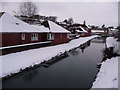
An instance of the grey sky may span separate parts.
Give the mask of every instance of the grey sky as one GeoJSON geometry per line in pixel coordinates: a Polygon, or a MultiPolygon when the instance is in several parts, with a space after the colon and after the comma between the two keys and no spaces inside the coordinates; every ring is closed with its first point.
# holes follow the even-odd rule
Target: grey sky
{"type": "Polygon", "coordinates": [[[120,2],[119,0],[118,9],[118,23],[120,27],[120,2]]]}
{"type": "MultiPolygon", "coordinates": [[[[39,2],[37,3],[38,2],[34,3],[38,6],[39,10],[39,14],[48,16],[51,15],[56,16],[58,17],[58,21],[61,21],[70,17],[71,17],[76,21],[74,22],[78,22],[82,23],[84,19],[85,20],[87,21],[87,24],[94,25],[98,25],[100,26],[104,24],[107,26],[111,26],[112,25],[116,27],[118,23],[118,3],[116,2],[39,2]]],[[[21,3],[17,2],[16,3],[14,2],[6,2],[2,3],[2,10],[7,12],[11,14],[13,14],[13,10],[17,12],[18,10],[19,4],[21,3]]]]}

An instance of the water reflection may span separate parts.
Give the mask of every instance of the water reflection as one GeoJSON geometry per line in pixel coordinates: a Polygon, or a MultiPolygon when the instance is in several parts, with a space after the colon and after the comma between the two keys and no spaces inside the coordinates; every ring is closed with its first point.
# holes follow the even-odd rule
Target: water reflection
{"type": "Polygon", "coordinates": [[[38,73],[38,71],[36,70],[32,70],[34,71],[27,72],[27,74],[23,76],[23,80],[26,82],[30,82],[31,81],[35,78],[38,73]]]}
{"type": "Polygon", "coordinates": [[[89,41],[87,42],[86,43],[81,45],[80,48],[82,51],[83,54],[86,47],[87,49],[88,45],[89,47],[91,42],[89,41]]]}
{"type": "Polygon", "coordinates": [[[3,88],[13,88],[15,87],[20,88],[24,87],[22,88],[90,88],[94,79],[95,75],[97,74],[98,70],[96,67],[97,63],[100,63],[103,58],[101,50],[103,49],[104,45],[101,43],[90,43],[90,41],[86,43],[88,44],[83,44],[83,45],[82,49],[81,46],[78,48],[76,48],[67,53],[70,54],[68,58],[68,56],[66,52],[66,56],[63,55],[62,60],[61,58],[57,57],[55,58],[59,58],[56,62],[49,63],[50,65],[51,66],[47,68],[41,67],[42,68],[37,68],[33,70],[30,72],[27,71],[25,74],[15,78],[14,77],[10,79],[3,82],[3,88]],[[88,47],[89,46],[91,47],[88,47]],[[84,51],[81,51],[82,50],[84,51]]]}
{"type": "Polygon", "coordinates": [[[79,50],[77,49],[73,49],[75,50],[71,50],[70,53],[69,51],[70,55],[74,56],[78,56],[79,54],[79,50]]]}
{"type": "Polygon", "coordinates": [[[103,43],[107,42],[106,41],[106,37],[96,37],[96,38],[92,40],[92,42],[103,43]]]}

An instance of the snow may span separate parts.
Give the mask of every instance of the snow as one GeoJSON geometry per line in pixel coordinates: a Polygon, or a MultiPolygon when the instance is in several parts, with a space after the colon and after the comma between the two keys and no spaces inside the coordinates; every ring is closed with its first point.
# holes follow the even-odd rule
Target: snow
{"type": "Polygon", "coordinates": [[[35,25],[30,25],[32,26],[38,30],[42,32],[46,32],[46,33],[50,32],[55,33],[69,33],[71,32],[58,25],[51,21],[48,21],[50,27],[50,31],[49,28],[47,28],[43,26],[35,25]]]}
{"type": "Polygon", "coordinates": [[[10,15],[11,14],[5,13],[1,16],[0,21],[0,28],[2,28],[1,32],[41,32],[41,31],[36,29],[28,24],[20,20],[15,17],[10,15]]]}
{"type": "Polygon", "coordinates": [[[79,26],[81,28],[81,30],[76,30],[77,32],[84,32],[87,33],[87,31],[83,27],[79,26]],[[82,30],[82,31],[81,31],[82,30]]]}
{"type": "Polygon", "coordinates": [[[51,21],[48,21],[50,27],[50,31],[54,33],[69,33],[71,32],[58,25],[51,21]]]}
{"type": "Polygon", "coordinates": [[[105,60],[107,61],[102,62],[102,65],[96,79],[94,83],[93,84],[92,88],[118,88],[118,58],[120,57],[115,57],[113,58],[105,60]]]}
{"type": "Polygon", "coordinates": [[[105,31],[101,30],[90,30],[94,33],[98,33],[99,32],[103,33],[105,31]]]}
{"type": "Polygon", "coordinates": [[[114,47],[114,52],[118,52],[119,48],[119,43],[116,41],[118,40],[113,37],[107,37],[106,42],[106,46],[107,48],[112,47],[114,47]]]}
{"type": "Polygon", "coordinates": [[[33,65],[41,63],[42,61],[46,61],[50,59],[55,56],[65,52],[65,51],[69,51],[69,50],[79,46],[80,45],[88,41],[89,40],[94,38],[98,36],[90,36],[88,37],[81,37],[77,39],[73,40],[68,43],[58,45],[46,47],[35,49],[25,51],[14,53],[13,53],[6,55],[0,56],[0,58],[2,62],[2,75],[0,72],[1,76],[0,77],[4,77],[11,74],[11,73],[15,73],[19,72],[20,69],[25,69],[27,67],[33,66],[33,65]]]}
{"type": "Polygon", "coordinates": [[[50,43],[52,41],[46,41],[44,42],[33,43],[25,44],[17,45],[4,47],[0,47],[0,49],[4,49],[11,48],[19,47],[32,45],[41,44],[46,43],[50,43]]]}
{"type": "Polygon", "coordinates": [[[77,33],[82,32],[84,31],[76,30],[76,32],[79,32],[77,33]]]}
{"type": "Polygon", "coordinates": [[[82,31],[87,33],[87,32],[84,28],[80,26],[80,27],[82,30],[82,31]]]}
{"type": "MultiPolygon", "coordinates": [[[[118,62],[120,61],[118,61],[120,57],[114,57],[110,59],[106,59],[108,60],[102,62],[101,65],[102,63],[99,73],[98,72],[97,77],[93,83],[92,89],[93,88],[118,88],[118,62]]],[[[114,47],[114,51],[116,52],[120,52],[120,47],[119,49],[120,45],[119,47],[119,42],[117,42],[115,38],[111,37],[107,37],[106,42],[106,46],[107,48],[112,47],[114,47]]]]}
{"type": "Polygon", "coordinates": [[[35,25],[30,25],[32,26],[38,30],[45,33],[49,33],[51,31],[49,29],[43,26],[35,25]]]}
{"type": "Polygon", "coordinates": [[[51,21],[48,21],[50,26],[50,30],[47,28],[43,26],[34,25],[30,25],[22,21],[15,17],[10,15],[11,14],[5,13],[1,16],[0,21],[0,28],[2,28],[2,30],[0,30],[0,32],[20,32],[18,33],[23,32],[41,32],[39,33],[43,32],[47,32],[60,33],[71,33],[69,31],[65,29],[51,21]]]}

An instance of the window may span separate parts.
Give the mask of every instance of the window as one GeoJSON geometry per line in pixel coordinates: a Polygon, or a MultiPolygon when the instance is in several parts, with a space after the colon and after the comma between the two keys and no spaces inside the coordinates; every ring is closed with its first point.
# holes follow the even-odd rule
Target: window
{"type": "Polygon", "coordinates": [[[60,37],[62,40],[62,34],[61,32],[60,37]]]}
{"type": "Polygon", "coordinates": [[[38,34],[31,34],[31,41],[34,41],[38,40],[38,34]]]}
{"type": "Polygon", "coordinates": [[[50,33],[47,35],[47,39],[50,40],[54,40],[54,34],[50,33]]]}
{"type": "Polygon", "coordinates": [[[25,40],[25,34],[21,34],[21,39],[24,40],[25,40]]]}
{"type": "Polygon", "coordinates": [[[38,40],[38,34],[35,34],[34,39],[37,40],[38,40]]]}
{"type": "Polygon", "coordinates": [[[69,34],[67,34],[67,38],[69,38],[69,34]]]}
{"type": "Polygon", "coordinates": [[[51,39],[54,40],[54,34],[51,34],[51,39]]]}

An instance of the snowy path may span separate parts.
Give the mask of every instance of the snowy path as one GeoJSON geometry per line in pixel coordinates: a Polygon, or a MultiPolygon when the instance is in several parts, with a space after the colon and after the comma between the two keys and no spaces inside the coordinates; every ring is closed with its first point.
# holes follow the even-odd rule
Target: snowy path
{"type": "MultiPolygon", "coordinates": [[[[96,79],[93,83],[92,89],[93,88],[118,88],[118,61],[120,57],[114,57],[110,59],[105,60],[107,61],[102,62],[102,65],[98,74],[97,73],[97,78],[96,79]]],[[[106,40],[106,44],[107,48],[112,47],[114,47],[114,51],[118,53],[120,53],[120,42],[117,42],[116,39],[115,39],[112,37],[108,37],[106,40]]]]}
{"type": "Polygon", "coordinates": [[[93,84],[92,88],[118,88],[118,58],[120,57],[115,57],[113,58],[105,60],[107,61],[102,62],[102,65],[96,79],[94,83],[93,84]]]}
{"type": "Polygon", "coordinates": [[[33,66],[33,65],[41,63],[43,61],[48,60],[57,55],[61,53],[64,53],[65,51],[69,51],[69,50],[79,46],[79,45],[84,43],[91,39],[95,38],[96,37],[98,36],[91,36],[89,37],[81,37],[77,39],[70,41],[69,43],[58,45],[53,46],[45,47],[42,48],[29,50],[16,53],[14,53],[6,55],[0,56],[0,64],[3,64],[1,65],[2,67],[2,72],[0,72],[0,77],[4,77],[11,74],[11,73],[15,73],[19,72],[20,69],[25,69],[27,67],[33,66]]]}

